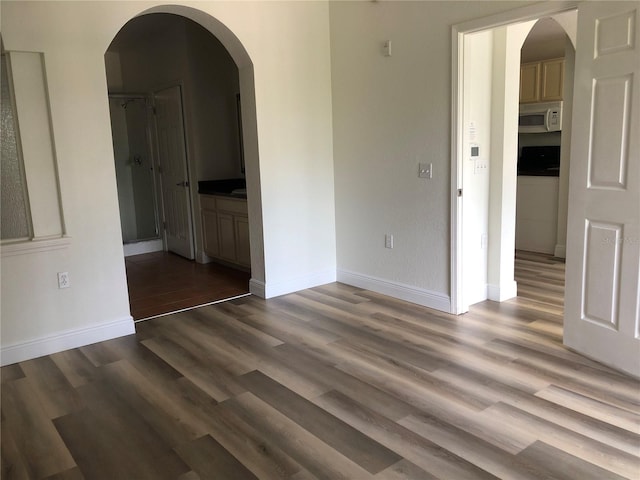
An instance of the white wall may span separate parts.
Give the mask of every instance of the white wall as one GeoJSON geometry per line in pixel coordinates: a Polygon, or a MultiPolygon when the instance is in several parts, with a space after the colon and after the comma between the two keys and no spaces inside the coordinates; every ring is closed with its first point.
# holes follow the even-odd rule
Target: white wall
{"type": "Polygon", "coordinates": [[[492,104],[490,187],[489,216],[489,245],[487,281],[487,298],[496,301],[503,301],[517,296],[517,287],[514,277],[514,257],[516,238],[516,188],[518,145],[519,80],[520,64],[520,48],[535,21],[493,29],[492,104]]]}
{"type": "Polygon", "coordinates": [[[464,69],[466,73],[463,88],[464,105],[463,162],[463,239],[464,299],[470,305],[487,299],[489,223],[490,183],[493,170],[498,167],[491,160],[494,148],[492,144],[492,105],[494,92],[492,87],[494,36],[492,30],[464,36],[464,69]],[[472,145],[479,147],[479,157],[474,160],[470,155],[472,145]]]}
{"type": "MultiPolygon", "coordinates": [[[[129,314],[109,118],[104,53],[119,29],[131,18],[159,2],[2,2],[1,30],[5,49],[44,52],[61,192],[61,202],[71,243],[64,249],[2,258],[2,281],[2,346],[4,363],[122,334],[124,330],[110,327],[132,326],[129,314]],[[55,278],[58,271],[69,271],[72,287],[58,291],[55,278]]],[[[248,138],[248,173],[253,269],[253,287],[270,296],[335,280],[335,247],[331,100],[328,5],[323,2],[190,2],[177,6],[155,8],[159,11],[181,12],[202,23],[229,45],[230,53],[239,64],[241,88],[251,94],[251,73],[255,79],[255,95],[244,96],[246,112],[256,111],[255,121],[248,115],[245,129],[258,134],[248,138]]]]}
{"type": "Polygon", "coordinates": [[[553,254],[556,246],[558,219],[558,207],[559,177],[531,176],[519,176],[517,183],[517,213],[516,244],[518,249],[528,251],[549,254],[553,254]]]}
{"type": "Polygon", "coordinates": [[[409,296],[415,301],[448,310],[450,291],[450,263],[451,61],[451,28],[453,24],[513,8],[518,3],[504,2],[330,2],[331,25],[336,214],[338,279],[394,294],[409,296]],[[433,163],[433,178],[428,180],[417,178],[419,161],[433,163]],[[385,233],[394,234],[395,249],[384,249],[385,233]],[[386,40],[392,40],[392,57],[385,57],[381,48],[386,40]]]}

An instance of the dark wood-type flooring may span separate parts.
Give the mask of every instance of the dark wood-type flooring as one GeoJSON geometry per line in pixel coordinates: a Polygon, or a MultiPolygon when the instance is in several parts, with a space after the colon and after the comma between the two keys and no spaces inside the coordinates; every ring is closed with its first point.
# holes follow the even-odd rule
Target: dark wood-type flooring
{"type": "Polygon", "coordinates": [[[505,303],[483,302],[458,318],[343,284],[330,284],[266,301],[252,296],[138,323],[136,335],[79,348],[2,368],[2,479],[180,479],[404,479],[640,479],[640,430],[639,382],[567,350],[562,344],[563,264],[546,257],[520,253],[517,262],[520,297],[505,303]]]}
{"type": "Polygon", "coordinates": [[[250,274],[214,263],[199,264],[168,252],[156,252],[125,257],[131,311],[134,321],[181,310],[248,293],[250,274]]]}

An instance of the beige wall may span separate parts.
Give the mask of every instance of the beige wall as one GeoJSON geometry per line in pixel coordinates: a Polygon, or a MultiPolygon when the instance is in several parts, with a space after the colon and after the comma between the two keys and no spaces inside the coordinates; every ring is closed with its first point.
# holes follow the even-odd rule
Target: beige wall
{"type": "Polygon", "coordinates": [[[335,276],[335,247],[331,101],[328,6],[325,2],[190,2],[178,7],[161,7],[159,2],[2,2],[1,30],[5,49],[44,52],[51,114],[60,181],[60,193],[70,244],[63,249],[2,258],[2,333],[3,363],[28,351],[30,356],[120,334],[130,322],[121,237],[109,119],[104,53],[118,30],[132,17],[145,11],[167,11],[187,15],[215,32],[239,65],[241,89],[251,94],[246,96],[248,140],[248,175],[254,288],[270,296],[333,280],[335,276]],[[72,288],[58,290],[56,272],[69,271],[72,288]]]}
{"type": "Polygon", "coordinates": [[[62,204],[71,244],[57,251],[2,258],[2,347],[28,344],[51,345],[50,339],[64,332],[93,331],[114,322],[122,325],[129,317],[109,121],[104,53],[119,29],[136,14],[155,11],[183,14],[205,26],[223,42],[238,65],[243,98],[253,267],[252,289],[271,296],[334,280],[338,270],[386,284],[448,309],[450,254],[451,25],[513,8],[523,2],[191,2],[166,7],[159,2],[20,2],[2,1],[1,28],[5,49],[44,52],[60,181],[62,204]],[[433,180],[417,179],[418,162],[433,162],[433,180]],[[58,271],[69,271],[73,287],[58,291],[55,278],[58,271]],[[384,58],[381,50],[384,40],[393,40],[393,56],[384,58]],[[384,250],[384,233],[395,234],[395,249],[384,250]]]}
{"type": "Polygon", "coordinates": [[[450,289],[450,193],[451,149],[451,29],[454,24],[508,10],[523,4],[516,2],[347,2],[337,1],[330,4],[331,17],[332,73],[338,278],[409,298],[439,308],[448,309],[450,289]],[[418,162],[433,163],[433,179],[427,180],[418,178],[418,162]],[[394,234],[395,246],[391,251],[383,246],[385,233],[394,234]],[[392,40],[392,57],[384,56],[382,46],[386,40],[392,40]]]}

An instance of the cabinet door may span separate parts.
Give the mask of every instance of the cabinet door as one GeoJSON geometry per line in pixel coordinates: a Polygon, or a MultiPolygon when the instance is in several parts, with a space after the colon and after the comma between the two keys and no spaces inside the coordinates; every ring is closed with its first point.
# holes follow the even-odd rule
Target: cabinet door
{"type": "Polygon", "coordinates": [[[236,260],[235,235],[234,219],[232,215],[218,212],[217,215],[218,235],[219,241],[219,258],[235,262],[236,260]]]}
{"type": "Polygon", "coordinates": [[[240,216],[234,216],[236,241],[236,249],[237,260],[239,264],[250,267],[251,263],[250,252],[249,227],[248,218],[240,216]]]}
{"type": "Polygon", "coordinates": [[[564,68],[564,59],[557,59],[553,60],[542,62],[540,101],[555,101],[562,100],[563,96],[564,68]]]}
{"type": "Polygon", "coordinates": [[[205,253],[211,257],[217,257],[219,253],[218,228],[217,215],[214,211],[204,210],[201,213],[203,233],[203,243],[205,253]]]}
{"type": "Polygon", "coordinates": [[[539,94],[540,62],[521,65],[520,78],[520,103],[530,103],[539,101],[539,94]]]}

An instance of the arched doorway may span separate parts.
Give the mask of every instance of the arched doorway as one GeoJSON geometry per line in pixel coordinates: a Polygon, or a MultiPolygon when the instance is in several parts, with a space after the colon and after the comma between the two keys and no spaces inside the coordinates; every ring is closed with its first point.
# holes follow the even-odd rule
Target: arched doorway
{"type": "Polygon", "coordinates": [[[557,20],[552,16],[539,19],[530,30],[521,48],[521,86],[536,87],[535,92],[521,88],[520,97],[520,110],[522,115],[541,109],[562,109],[562,128],[552,131],[543,131],[538,127],[522,127],[518,134],[518,160],[516,210],[516,252],[515,267],[518,296],[536,299],[560,307],[564,307],[564,263],[567,247],[567,211],[569,191],[569,168],[575,47],[562,23],[576,18],[576,11],[558,16],[557,20]],[[535,84],[531,84],[533,75],[537,75],[535,84]]]}
{"type": "Polygon", "coordinates": [[[195,10],[176,7],[180,12],[168,12],[159,7],[132,18],[116,35],[105,55],[111,114],[125,256],[141,261],[127,261],[131,311],[135,320],[209,303],[249,292],[249,267],[256,263],[256,274],[260,279],[262,240],[256,233],[261,231],[257,161],[252,65],[248,56],[233,34],[216,20],[195,10]],[[242,264],[212,255],[207,246],[207,217],[202,215],[201,184],[229,180],[244,183],[244,218],[230,234],[241,236],[245,250],[242,264]],[[132,274],[142,266],[149,267],[141,277],[146,293],[149,281],[158,282],[160,290],[142,300],[133,293],[132,274]],[[159,256],[148,259],[150,252],[168,251],[196,261],[186,268],[174,257],[159,256]],[[183,14],[189,14],[209,23],[209,30],[183,14]],[[203,264],[215,279],[189,276],[204,272],[203,264]],[[256,252],[257,262],[250,261],[249,247],[256,252]],[[125,147],[117,148],[118,137],[124,138],[125,147]],[[180,273],[168,270],[170,265],[178,265],[180,273]],[[210,30],[214,30],[227,42],[228,47],[210,30]],[[166,275],[167,281],[160,281],[159,275],[166,275]],[[234,271],[235,267],[244,268],[245,272],[234,271]],[[212,260],[224,265],[211,264],[212,260]]]}
{"type": "MultiPolygon", "coordinates": [[[[489,299],[501,301],[517,296],[516,284],[513,277],[516,198],[516,173],[518,130],[518,71],[520,67],[520,47],[538,19],[550,16],[564,20],[575,15],[575,11],[560,11],[533,18],[524,17],[518,21],[488,28],[473,28],[460,37],[460,44],[475,55],[459,56],[458,84],[454,84],[464,101],[460,101],[455,111],[458,115],[454,137],[455,160],[452,176],[458,195],[453,201],[452,218],[454,245],[452,260],[452,310],[456,313],[466,312],[470,304],[489,299]],[[479,82],[477,76],[469,74],[474,68],[484,72],[485,77],[479,82]],[[492,68],[486,69],[486,61],[493,62],[492,68]],[[459,261],[464,257],[466,262],[459,261]]],[[[564,52],[565,38],[563,33],[562,47],[564,52]]],[[[553,232],[555,237],[556,226],[554,221],[553,232]]],[[[565,109],[570,113],[570,105],[565,109]]]]}

